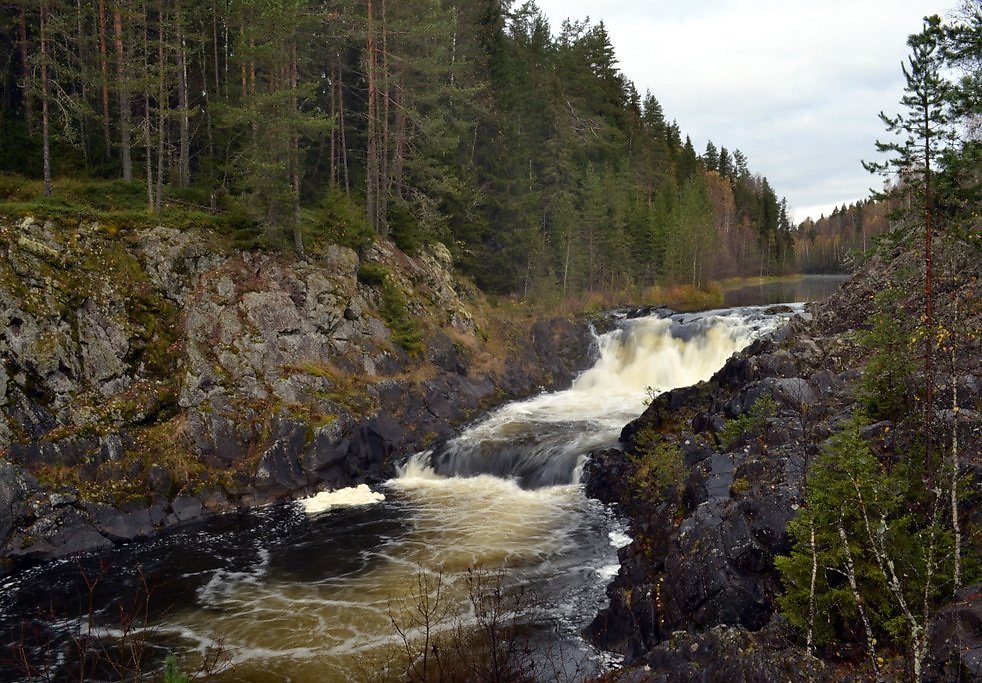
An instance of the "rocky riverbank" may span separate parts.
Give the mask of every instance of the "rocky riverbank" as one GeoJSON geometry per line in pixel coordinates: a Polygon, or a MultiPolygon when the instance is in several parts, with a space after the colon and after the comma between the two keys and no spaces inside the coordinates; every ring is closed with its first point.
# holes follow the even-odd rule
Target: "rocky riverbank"
{"type": "Polygon", "coordinates": [[[211,514],[391,477],[399,459],[450,435],[458,425],[504,400],[567,384],[588,360],[591,337],[586,326],[565,320],[536,321],[520,313],[499,317],[472,286],[455,278],[449,252],[440,245],[412,259],[384,241],[359,252],[330,245],[301,260],[229,250],[218,235],[164,228],[137,230],[75,219],[41,220],[28,217],[0,226],[0,550],[0,572],[24,561],[46,560],[142,538],[211,514]]]}
{"type": "MultiPolygon", "coordinates": [[[[905,293],[896,312],[917,313],[921,288],[916,254],[895,253],[890,260],[875,259],[826,303],[809,307],[809,315],[736,355],[709,382],[660,395],[622,434],[623,449],[595,453],[587,470],[589,495],[614,504],[629,518],[633,542],[620,551],[621,571],[608,589],[609,605],[594,621],[586,633],[598,646],[625,654],[626,667],[607,678],[618,681],[815,680],[865,680],[860,633],[809,654],[802,639],[777,612],[777,597],[784,591],[774,558],[792,550],[787,525],[805,503],[804,485],[809,463],[857,409],[857,388],[871,350],[859,343],[857,331],[869,328],[876,294],[889,285],[905,293]],[[644,459],[652,453],[674,453],[678,458],[657,470],[644,459]]],[[[936,292],[941,325],[969,331],[946,349],[950,366],[939,389],[939,434],[951,432],[944,424],[958,424],[965,491],[958,510],[966,543],[962,556],[972,563],[982,552],[979,530],[982,474],[980,400],[982,357],[979,335],[978,262],[957,245],[941,252],[951,278],[940,277],[936,292]]],[[[976,583],[951,596],[933,622],[924,678],[928,680],[977,680],[982,674],[982,588],[976,583]]],[[[890,421],[870,425],[863,435],[882,458],[895,457],[907,444],[890,421]]],[[[880,671],[885,679],[903,678],[903,652],[893,652],[880,671]]]]}

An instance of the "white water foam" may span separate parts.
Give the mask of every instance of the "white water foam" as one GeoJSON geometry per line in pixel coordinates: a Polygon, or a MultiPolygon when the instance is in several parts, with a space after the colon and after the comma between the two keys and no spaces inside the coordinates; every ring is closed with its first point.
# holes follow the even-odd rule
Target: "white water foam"
{"type": "MultiPolygon", "coordinates": [[[[470,569],[507,569],[510,584],[537,585],[575,647],[585,620],[597,611],[605,583],[617,573],[615,548],[629,540],[622,530],[602,518],[604,512],[585,500],[575,467],[593,449],[615,444],[622,425],[640,414],[651,394],[706,379],[733,353],[782,321],[746,310],[733,314],[722,312],[620,321],[618,329],[598,337],[599,360],[567,389],[504,406],[464,432],[443,453],[442,467],[433,466],[440,452],[424,452],[410,459],[386,489],[389,501],[365,487],[313,496],[295,509],[307,530],[330,526],[332,515],[315,514],[342,504],[382,504],[374,512],[400,509],[400,524],[387,526],[374,542],[362,547],[312,544],[299,553],[286,554],[276,544],[258,545],[254,562],[243,570],[218,569],[197,593],[200,608],[167,627],[198,652],[219,641],[233,653],[234,668],[218,678],[227,681],[287,679],[297,682],[356,680],[387,665],[405,645],[391,627],[397,620],[413,634],[414,594],[418,595],[421,574],[442,580],[449,612],[468,608],[467,581],[470,569]],[[341,551],[360,555],[352,571],[319,573],[297,565],[317,564],[341,551]],[[556,467],[558,474],[526,486],[526,472],[556,467]],[[511,462],[507,468],[471,466],[471,460],[502,460],[511,462]]],[[[435,626],[436,630],[453,627],[453,620],[435,626]]]]}
{"type": "Polygon", "coordinates": [[[523,486],[535,487],[578,482],[584,456],[592,451],[614,445],[623,425],[640,415],[651,398],[665,391],[709,379],[733,353],[745,347],[756,338],[784,323],[795,312],[790,306],[782,316],[756,308],[677,315],[667,318],[647,317],[620,321],[616,329],[597,337],[599,356],[594,366],[579,375],[568,390],[544,393],[527,400],[506,404],[422,459],[443,475],[469,476],[482,473],[520,480],[523,486]]]}
{"type": "Polygon", "coordinates": [[[348,507],[374,504],[385,500],[384,494],[372,491],[366,484],[359,484],[358,486],[345,488],[332,491],[322,491],[311,497],[300,499],[296,501],[307,514],[316,514],[324,512],[336,507],[348,507]]]}

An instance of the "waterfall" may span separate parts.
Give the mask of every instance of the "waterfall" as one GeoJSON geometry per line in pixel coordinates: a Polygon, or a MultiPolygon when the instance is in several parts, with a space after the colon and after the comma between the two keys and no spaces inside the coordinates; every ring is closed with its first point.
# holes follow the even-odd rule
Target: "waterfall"
{"type": "MultiPolygon", "coordinates": [[[[622,426],[639,415],[656,393],[709,378],[733,352],[785,321],[794,311],[748,308],[688,315],[623,319],[596,339],[596,362],[565,390],[546,393],[500,407],[435,449],[413,456],[381,492],[358,488],[322,494],[300,503],[256,509],[158,539],[113,549],[117,591],[127,595],[147,577],[164,582],[168,610],[148,635],[154,646],[192,663],[220,647],[229,651],[232,665],[209,679],[226,683],[262,680],[327,683],[399,676],[407,646],[393,625],[416,637],[421,604],[440,605],[440,614],[425,626],[450,635],[474,622],[469,581],[481,572],[500,573],[503,590],[533,594],[536,609],[525,616],[541,639],[529,645],[562,669],[565,680],[602,672],[604,660],[580,638],[587,621],[605,605],[605,586],[617,569],[617,547],[626,543],[623,526],[606,506],[585,497],[578,478],[582,464],[592,450],[616,444],[622,426]]],[[[53,604],[48,588],[61,590],[66,605],[78,601],[68,575],[79,571],[69,562],[0,585],[4,610],[10,614],[14,597],[21,608],[39,595],[44,605],[53,604]]],[[[9,621],[1,636],[15,638],[19,624],[9,621]]],[[[113,609],[96,616],[112,627],[113,609]]]]}
{"type": "Polygon", "coordinates": [[[778,327],[796,309],[789,307],[782,316],[756,308],[747,308],[620,320],[614,329],[597,337],[597,359],[594,365],[579,376],[568,390],[544,393],[530,399],[506,404],[444,444],[413,457],[403,471],[417,478],[422,468],[444,477],[468,477],[484,474],[513,480],[525,488],[577,483],[584,457],[591,451],[615,444],[622,426],[639,415],[652,397],[670,389],[687,386],[709,379],[733,353],[745,347],[755,338],[778,327]]]}

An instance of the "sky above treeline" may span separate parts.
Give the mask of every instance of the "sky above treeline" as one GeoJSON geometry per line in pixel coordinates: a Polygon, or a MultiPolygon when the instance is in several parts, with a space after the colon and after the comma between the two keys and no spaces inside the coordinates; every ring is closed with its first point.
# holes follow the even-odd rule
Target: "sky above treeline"
{"type": "Polygon", "coordinates": [[[899,111],[904,84],[901,65],[908,55],[907,36],[920,31],[924,15],[950,16],[961,4],[958,0],[535,0],[556,34],[564,19],[603,21],[613,43],[621,71],[643,95],[648,89],[658,99],[668,120],[676,120],[701,154],[708,140],[731,151],[738,148],[747,156],[751,170],[767,177],[779,196],[786,196],[795,222],[830,214],[834,207],[869,197],[870,188],[880,188],[883,180],[864,171],[861,160],[880,160],[874,141],[891,139],[877,115],[881,110],[891,116],[899,111]]]}

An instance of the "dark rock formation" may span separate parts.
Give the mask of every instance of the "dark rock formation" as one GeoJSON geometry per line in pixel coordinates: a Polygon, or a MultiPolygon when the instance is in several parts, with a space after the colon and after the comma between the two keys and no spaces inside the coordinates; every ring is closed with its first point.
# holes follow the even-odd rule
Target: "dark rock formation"
{"type": "MultiPolygon", "coordinates": [[[[803,484],[809,461],[856,408],[856,387],[865,358],[854,333],[873,315],[874,296],[888,279],[916,272],[901,254],[894,263],[873,262],[828,302],[808,308],[809,314],[733,356],[710,381],[661,395],[621,433],[622,449],[595,453],[586,469],[588,495],[617,505],[630,522],[633,542],[620,550],[621,571],[608,588],[609,603],[587,630],[588,637],[600,647],[625,654],[628,667],[611,678],[634,681],[851,679],[834,663],[822,664],[806,656],[789,630],[782,646],[773,639],[777,597],[782,590],[773,559],[791,549],[786,527],[804,501],[803,484]],[[635,460],[658,442],[671,445],[682,461],[683,476],[669,488],[640,495],[635,460]]],[[[927,680],[976,680],[979,676],[979,589],[966,589],[935,618],[926,670],[927,680]]],[[[938,422],[958,423],[970,443],[962,442],[962,469],[967,482],[982,482],[979,441],[982,425],[975,410],[980,396],[974,379],[982,362],[971,333],[959,353],[958,373],[941,390],[948,392],[938,403],[957,401],[959,408],[943,411],[938,422]]],[[[897,444],[892,422],[869,425],[865,435],[876,452],[889,453],[897,444]]],[[[960,502],[964,538],[977,537],[980,508],[978,496],[968,495],[960,502]]],[[[974,288],[979,264],[962,254],[951,257],[966,288],[974,288]]],[[[978,307],[945,324],[979,328],[978,307]]],[[[962,551],[967,559],[978,553],[977,539],[962,551]]],[[[918,286],[893,283],[916,298],[918,286]]],[[[963,297],[978,300],[970,290],[963,297]]]]}
{"type": "Polygon", "coordinates": [[[0,560],[47,559],[150,536],[171,525],[192,523],[206,514],[389,478],[400,460],[453,434],[456,428],[498,402],[567,384],[586,363],[592,338],[586,325],[567,321],[492,320],[484,313],[479,293],[453,276],[450,253],[439,244],[413,260],[382,241],[361,253],[329,244],[302,262],[262,253],[229,253],[212,235],[162,228],[121,232],[94,223],[63,224],[26,218],[16,225],[0,226],[0,454],[0,560]],[[380,284],[359,281],[359,268],[367,262],[385,275],[386,286],[398,291],[423,343],[412,355],[399,345],[382,312],[380,284]]]}

